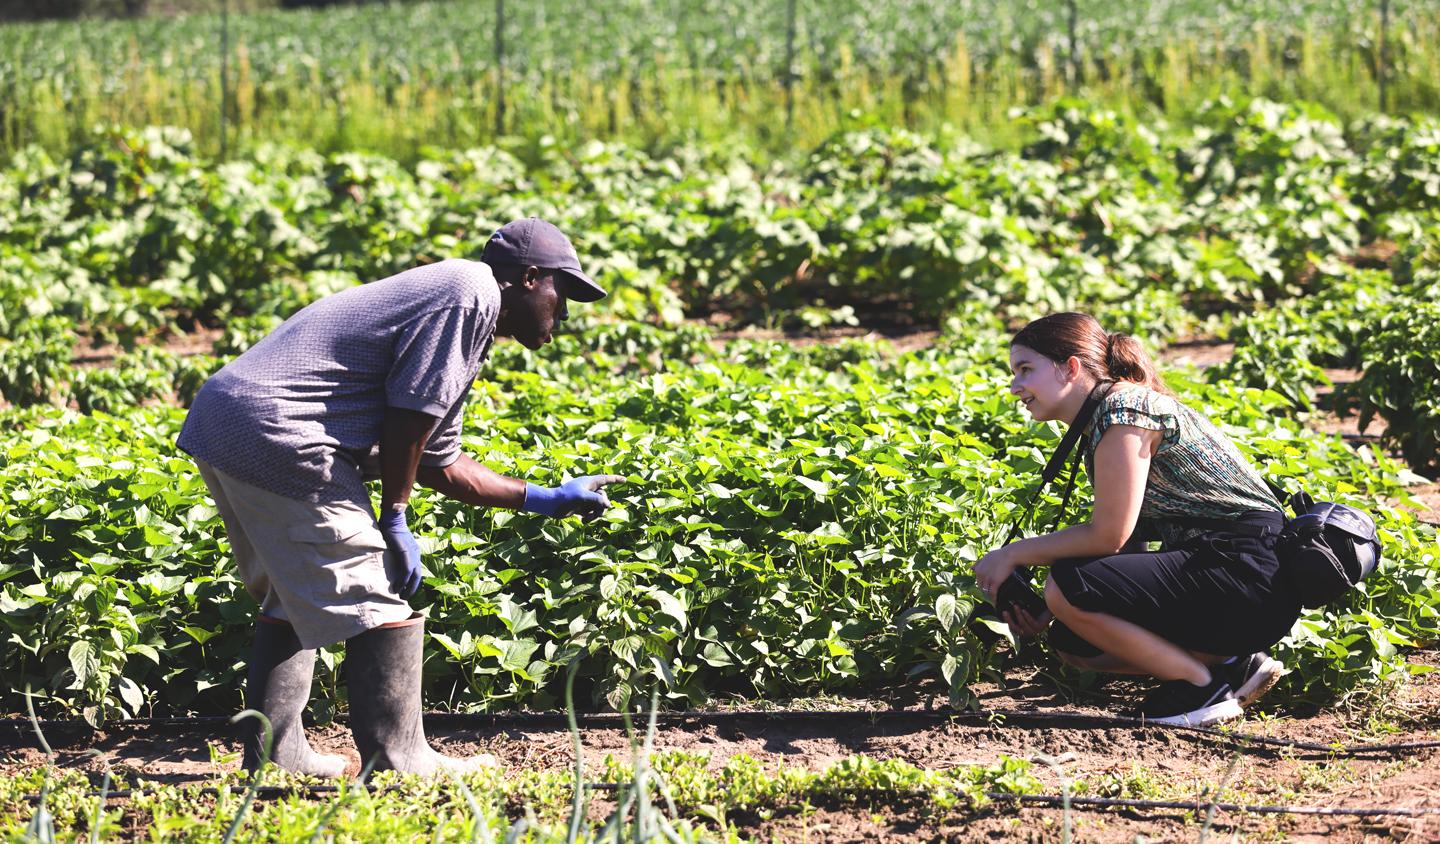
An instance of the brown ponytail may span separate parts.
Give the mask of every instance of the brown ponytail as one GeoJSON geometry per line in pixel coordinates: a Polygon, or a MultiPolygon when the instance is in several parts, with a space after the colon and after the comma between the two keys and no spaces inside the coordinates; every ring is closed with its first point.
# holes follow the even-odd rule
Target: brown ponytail
{"type": "Polygon", "coordinates": [[[1078,358],[1085,370],[1095,379],[1133,382],[1167,395],[1172,393],[1159,377],[1155,366],[1136,338],[1119,332],[1107,333],[1090,314],[1067,312],[1042,317],[1029,323],[1014,336],[1012,344],[1030,348],[1054,362],[1062,363],[1072,357],[1078,358]]]}

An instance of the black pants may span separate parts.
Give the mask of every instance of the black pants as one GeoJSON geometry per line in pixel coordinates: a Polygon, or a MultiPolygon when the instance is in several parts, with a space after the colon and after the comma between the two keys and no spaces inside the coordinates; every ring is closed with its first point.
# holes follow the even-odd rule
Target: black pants
{"type": "MultiPolygon", "coordinates": [[[[1051,567],[1051,576],[1067,600],[1078,609],[1111,615],[1132,622],[1185,649],[1223,656],[1238,656],[1264,650],[1286,636],[1301,612],[1299,597],[1281,570],[1274,551],[1275,536],[1284,524],[1280,512],[1255,511],[1235,521],[1270,529],[1269,536],[1258,538],[1222,531],[1206,533],[1173,550],[1121,554],[1086,560],[1060,560],[1051,567]]],[[[1083,658],[1099,655],[1102,651],[1058,621],[1051,626],[1049,637],[1054,648],[1083,658]]]]}

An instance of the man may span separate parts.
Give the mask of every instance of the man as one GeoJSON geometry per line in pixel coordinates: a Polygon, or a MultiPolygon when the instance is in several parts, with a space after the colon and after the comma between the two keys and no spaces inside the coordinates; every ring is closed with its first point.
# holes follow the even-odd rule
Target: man
{"type": "MultiPolygon", "coordinates": [[[[465,503],[513,508],[553,516],[597,516],[609,505],[602,488],[623,478],[610,475],[583,477],[550,489],[494,473],[459,451],[460,428],[466,396],[497,335],[511,337],[533,350],[549,342],[555,322],[567,319],[566,299],[591,303],[607,294],[581,270],[575,250],[561,232],[548,222],[528,217],[496,230],[478,262],[454,259],[410,270],[324,298],[304,308],[206,382],[189,411],[177,445],[193,456],[226,525],[241,578],[261,606],[247,681],[247,704],[268,716],[273,728],[272,762],[293,772],[340,776],[346,760],[317,753],[307,743],[301,720],[311,687],[316,649],[344,640],[352,728],[362,764],[427,775],[476,769],[491,758],[445,758],[429,747],[421,722],[422,617],[406,603],[421,583],[421,552],[407,525],[406,508],[415,481],[465,503]],[[383,489],[378,521],[363,480],[378,474],[383,489]]],[[[245,765],[259,764],[260,730],[246,731],[245,765]]]]}

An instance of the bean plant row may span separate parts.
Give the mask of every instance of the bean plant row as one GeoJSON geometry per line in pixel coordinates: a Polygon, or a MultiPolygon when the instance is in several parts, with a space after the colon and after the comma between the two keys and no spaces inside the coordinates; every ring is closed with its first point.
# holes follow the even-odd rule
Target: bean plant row
{"type": "Polygon", "coordinates": [[[1210,314],[1306,294],[1315,288],[1317,261],[1354,259],[1374,241],[1401,242],[1395,281],[1418,288],[1440,236],[1440,125],[1432,119],[1374,119],[1346,125],[1313,105],[1216,100],[1200,116],[1194,130],[1165,131],[1082,101],[1070,101],[1017,116],[1032,141],[1016,153],[936,144],[904,131],[843,133],[790,163],[765,165],[732,148],[690,147],[656,158],[625,146],[596,144],[526,163],[494,147],[439,154],[409,168],[380,156],[267,147],[246,160],[218,164],[197,154],[187,132],[157,128],[112,130],[103,141],[62,159],[30,148],[0,173],[0,337],[14,337],[28,320],[50,315],[68,318],[92,335],[121,340],[246,315],[286,315],[317,296],[442,257],[477,256],[494,227],[519,215],[543,215],[574,236],[583,260],[617,290],[605,307],[618,315],[671,321],[723,311],[758,322],[798,306],[886,306],[929,321],[966,304],[998,309],[1011,318],[1082,301],[1114,304],[1154,331],[1187,329],[1187,314],[1210,314]]]}
{"type": "MultiPolygon", "coordinates": [[[[430,706],[463,710],[558,706],[564,666],[580,659],[577,693],[582,706],[625,709],[635,688],[660,687],[666,706],[691,706],[728,695],[774,698],[928,686],[967,706],[971,684],[995,676],[997,650],[962,623],[979,598],[969,568],[1014,518],[1058,431],[1029,424],[1005,390],[1006,333],[991,313],[958,324],[934,348],[900,355],[876,340],[807,347],[761,341],[713,342],[704,331],[615,323],[561,338],[542,354],[505,344],[474,391],[467,418],[467,448],[496,470],[546,483],[601,468],[626,476],[606,517],[592,524],[470,508],[421,492],[414,501],[414,526],[425,553],[425,583],[414,603],[431,618],[424,693],[430,706]]],[[[38,406],[0,412],[8,436],[0,457],[0,599],[5,635],[6,710],[22,706],[15,689],[34,686],[46,713],[99,720],[127,715],[235,711],[254,606],[235,577],[219,517],[191,463],[172,446],[184,410],[168,406],[89,413],[38,406]]],[[[1329,700],[1405,677],[1404,649],[1436,640],[1440,589],[1434,530],[1390,503],[1404,501],[1408,472],[1373,446],[1358,452],[1293,420],[1280,394],[1226,383],[1211,385],[1179,370],[1171,378],[1181,396],[1217,420],[1276,484],[1362,505],[1378,514],[1387,565],[1343,603],[1306,614],[1277,651],[1293,671],[1274,700],[1329,700]]],[[[339,651],[325,651],[318,685],[321,713],[343,706],[339,651]]],[[[1052,520],[1058,501],[1046,498],[1035,524],[1052,520]]]]}

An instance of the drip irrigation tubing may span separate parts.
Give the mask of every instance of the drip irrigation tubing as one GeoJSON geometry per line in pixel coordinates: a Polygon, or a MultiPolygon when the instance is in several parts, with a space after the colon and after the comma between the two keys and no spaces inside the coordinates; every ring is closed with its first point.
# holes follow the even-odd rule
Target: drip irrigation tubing
{"type": "MultiPolygon", "coordinates": [[[[1165,810],[1191,812],[1204,812],[1212,806],[1219,811],[1256,814],[1363,817],[1416,817],[1440,815],[1440,807],[1357,807],[1299,806],[1200,801],[1154,800],[998,792],[986,792],[985,797],[993,802],[1090,809],[1165,810]]],[[[805,793],[804,797],[885,797],[895,799],[929,798],[933,793],[926,790],[876,787],[856,788],[841,787],[805,793]]],[[[295,796],[310,798],[340,793],[340,786],[263,786],[256,789],[255,799],[263,801],[295,796]]],[[[88,793],[87,799],[126,800],[154,794],[154,790],[130,789],[88,793]]],[[[585,783],[584,788],[591,791],[616,791],[625,785],[614,783],[585,783]]],[[[198,796],[219,796],[222,788],[208,787],[191,792],[198,796]]],[[[237,785],[223,789],[231,794],[248,792],[249,786],[237,785]]],[[[31,794],[24,799],[33,806],[41,800],[41,794],[31,794]]],[[[384,793],[395,789],[379,788],[375,793],[384,793]]],[[[371,791],[362,787],[354,790],[371,791]]]]}
{"type": "MultiPolygon", "coordinates": [[[[1000,729],[1019,724],[1081,728],[1144,729],[1199,736],[1241,748],[1261,747],[1337,757],[1357,757],[1379,754],[1411,753],[1440,748],[1440,740],[1342,745],[1286,739],[1205,726],[1164,725],[1142,719],[1067,711],[1004,710],[974,711],[923,710],[786,710],[657,713],[657,724],[667,727],[754,723],[758,724],[820,722],[831,726],[840,721],[851,726],[912,722],[941,724],[955,722],[971,723],[1000,729]]],[[[91,739],[98,733],[143,731],[152,734],[187,734],[206,730],[212,734],[233,734],[236,728],[224,715],[183,718],[129,719],[108,722],[98,729],[83,721],[40,721],[40,728],[53,742],[64,744],[91,739]]],[[[436,729],[568,729],[565,712],[543,713],[432,713],[425,715],[426,727],[436,729]]],[[[0,719],[0,748],[35,746],[35,726],[27,719],[0,719]]],[[[621,728],[625,717],[614,713],[576,715],[580,728],[621,728]]]]}

